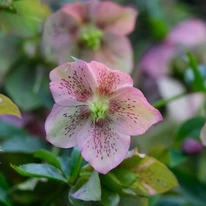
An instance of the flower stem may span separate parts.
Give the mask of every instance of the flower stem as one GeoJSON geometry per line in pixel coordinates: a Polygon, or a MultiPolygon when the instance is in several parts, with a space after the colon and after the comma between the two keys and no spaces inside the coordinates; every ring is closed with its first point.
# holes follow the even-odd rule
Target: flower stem
{"type": "Polygon", "coordinates": [[[187,93],[181,93],[183,94],[179,94],[167,99],[165,99],[159,100],[154,103],[153,104],[154,107],[156,108],[160,108],[171,102],[187,95],[187,93]]]}

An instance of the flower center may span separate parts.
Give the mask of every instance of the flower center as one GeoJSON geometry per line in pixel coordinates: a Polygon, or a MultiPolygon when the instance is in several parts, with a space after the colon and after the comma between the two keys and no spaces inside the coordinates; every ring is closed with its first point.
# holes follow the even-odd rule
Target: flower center
{"type": "Polygon", "coordinates": [[[96,101],[94,102],[90,104],[89,103],[89,108],[91,112],[92,116],[92,117],[95,121],[99,121],[97,120],[105,118],[109,107],[109,105],[107,101],[96,101]]]}
{"type": "Polygon", "coordinates": [[[82,44],[92,49],[93,50],[98,50],[100,47],[101,41],[103,37],[103,32],[95,27],[91,25],[88,25],[83,27],[80,33],[79,39],[82,44]]]}

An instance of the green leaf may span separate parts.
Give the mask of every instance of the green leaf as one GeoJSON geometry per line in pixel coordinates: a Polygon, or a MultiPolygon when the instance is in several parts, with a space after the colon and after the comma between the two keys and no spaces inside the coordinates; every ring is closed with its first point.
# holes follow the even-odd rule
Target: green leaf
{"type": "Polygon", "coordinates": [[[124,197],[122,196],[120,200],[119,206],[148,206],[148,198],[134,197],[124,197]]]}
{"type": "Polygon", "coordinates": [[[1,172],[0,175],[0,188],[4,189],[5,190],[9,189],[8,188],[8,184],[5,178],[1,172]]]}
{"type": "Polygon", "coordinates": [[[28,136],[28,134],[21,128],[17,127],[13,125],[0,120],[0,139],[11,137],[16,136],[20,136],[25,137],[23,136],[28,136]]]}
{"type": "Polygon", "coordinates": [[[0,205],[3,206],[11,206],[10,202],[9,201],[7,196],[8,196],[7,192],[1,188],[0,189],[0,205]]]}
{"type": "Polygon", "coordinates": [[[162,163],[155,159],[156,158],[146,156],[142,157],[136,152],[133,157],[125,159],[119,166],[119,168],[125,168],[129,169],[136,174],[137,174],[137,180],[129,187],[138,195],[149,196],[168,191],[173,188],[178,186],[178,183],[175,177],[169,169],[162,163]]]}
{"type": "Polygon", "coordinates": [[[137,174],[135,174],[127,169],[123,168],[117,168],[119,167],[115,168],[116,169],[112,170],[112,172],[116,177],[118,179],[122,186],[127,187],[131,185],[131,184],[137,180],[137,174]]]}
{"type": "Polygon", "coordinates": [[[37,178],[31,178],[15,186],[17,188],[23,191],[33,191],[36,186],[37,182],[38,184],[39,179],[37,178]]]}
{"type": "Polygon", "coordinates": [[[40,138],[34,137],[14,137],[5,141],[1,144],[2,148],[4,151],[5,152],[10,152],[8,153],[17,152],[28,153],[32,153],[37,150],[41,148],[47,148],[47,147],[46,143],[41,140],[40,138]]]}
{"type": "Polygon", "coordinates": [[[8,93],[11,97],[21,109],[26,110],[30,110],[38,108],[43,105],[42,101],[38,95],[34,90],[35,75],[33,70],[33,72],[32,73],[30,67],[34,67],[29,60],[22,59],[21,58],[17,64],[16,62],[15,68],[13,67],[9,74],[7,76],[7,80],[5,83],[5,88],[8,93]]]}
{"type": "Polygon", "coordinates": [[[196,91],[206,91],[206,89],[204,83],[204,79],[201,74],[199,70],[198,71],[198,66],[196,58],[192,53],[188,52],[187,51],[187,55],[189,60],[189,64],[194,74],[194,80],[192,86],[193,90],[196,91]]]}
{"type": "Polygon", "coordinates": [[[88,181],[80,188],[74,193],[70,195],[74,198],[86,201],[100,201],[101,199],[101,188],[99,176],[97,172],[95,171],[94,170],[90,177],[88,181]]]}
{"type": "Polygon", "coordinates": [[[119,194],[103,188],[102,191],[102,193],[101,202],[103,206],[118,206],[119,204],[120,198],[119,194]]]}
{"type": "Polygon", "coordinates": [[[176,145],[179,146],[185,138],[189,138],[187,137],[198,139],[200,134],[200,131],[203,126],[205,122],[205,118],[201,116],[196,116],[184,122],[178,127],[176,131],[174,136],[174,140],[176,145]]]}
{"type": "Polygon", "coordinates": [[[26,164],[18,166],[12,165],[11,163],[11,167],[19,173],[20,175],[30,177],[44,178],[57,181],[64,183],[67,183],[67,181],[54,166],[47,164],[48,163],[39,164],[33,163],[29,163],[31,164],[26,164]]]}
{"type": "Polygon", "coordinates": [[[183,153],[180,149],[178,149],[174,150],[176,149],[171,149],[169,150],[170,164],[169,162],[170,166],[170,167],[174,167],[184,162],[189,158],[184,154],[183,153]]]}
{"type": "Polygon", "coordinates": [[[78,177],[81,167],[82,161],[82,157],[80,152],[78,148],[76,147],[74,147],[72,151],[71,157],[70,160],[70,168],[68,176],[69,182],[69,183],[73,184],[76,180],[77,176],[78,177]]]}
{"type": "Polygon", "coordinates": [[[188,173],[177,170],[173,170],[173,171],[177,178],[180,185],[180,192],[183,197],[184,195],[184,199],[186,199],[190,204],[187,205],[201,206],[205,206],[206,198],[206,184],[204,184],[197,179],[194,175],[188,174],[188,173]]]}
{"type": "Polygon", "coordinates": [[[7,97],[1,94],[0,95],[0,115],[5,115],[7,114],[15,116],[20,118],[21,116],[20,112],[17,106],[7,97]]]}
{"type": "Polygon", "coordinates": [[[5,8],[10,7],[13,1],[14,0],[0,0],[0,9],[3,8],[5,8]]]}
{"type": "Polygon", "coordinates": [[[100,177],[102,184],[111,190],[115,192],[117,192],[121,191],[123,187],[120,180],[111,172],[108,173],[104,175],[102,174],[101,173],[100,177]]]}
{"type": "Polygon", "coordinates": [[[38,150],[34,152],[34,157],[40,158],[40,159],[44,160],[50,164],[61,170],[61,164],[57,157],[52,153],[46,150],[40,149],[42,150],[38,150]]]}
{"type": "Polygon", "coordinates": [[[25,37],[32,36],[36,35],[39,31],[39,29],[45,18],[50,14],[50,10],[46,4],[42,4],[37,0],[32,0],[32,5],[30,0],[23,0],[19,1],[14,1],[12,5],[13,14],[11,10],[9,13],[8,11],[4,10],[0,12],[0,20],[1,18],[0,25],[0,29],[5,33],[14,34],[16,35],[25,37]]]}
{"type": "MultiPolygon", "coordinates": [[[[178,183],[175,176],[173,174],[165,165],[154,158],[150,157],[144,157],[137,166],[135,170],[134,171],[140,176],[138,180],[137,179],[138,184],[140,182],[142,185],[147,191],[149,195],[153,195],[166,192],[172,189],[173,188],[178,186],[178,183]]],[[[135,187],[135,182],[133,186],[135,187]]]]}

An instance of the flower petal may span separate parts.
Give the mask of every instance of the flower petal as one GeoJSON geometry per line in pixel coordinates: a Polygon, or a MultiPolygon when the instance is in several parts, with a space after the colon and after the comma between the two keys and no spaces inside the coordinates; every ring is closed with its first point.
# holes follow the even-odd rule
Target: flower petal
{"type": "Polygon", "coordinates": [[[204,42],[205,44],[206,40],[206,25],[204,22],[204,21],[197,19],[189,19],[191,20],[184,21],[177,25],[170,33],[167,38],[167,41],[169,41],[175,44],[187,46],[195,46],[199,45],[204,42]]]}
{"type": "Polygon", "coordinates": [[[91,87],[93,86],[93,91],[98,94],[102,96],[111,94],[112,93],[115,91],[125,87],[132,87],[133,85],[133,81],[131,77],[127,74],[116,70],[112,70],[107,67],[107,66],[103,64],[98,62],[93,61],[88,64],[91,68],[92,75],[93,75],[96,80],[96,85],[93,85],[91,83],[91,87]]]}
{"type": "MultiPolygon", "coordinates": [[[[107,33],[108,34],[105,34],[103,42],[102,47],[101,49],[93,53],[90,54],[94,54],[89,57],[89,60],[93,59],[97,61],[103,62],[109,67],[113,69],[128,73],[131,73],[133,68],[133,53],[131,45],[128,39],[129,38],[127,38],[123,36],[119,36],[107,33]]],[[[89,54],[84,54],[87,55],[89,54]]]]}
{"type": "Polygon", "coordinates": [[[45,56],[48,60],[53,61],[57,61],[60,63],[62,63],[68,60],[69,56],[75,51],[76,47],[76,36],[78,32],[79,28],[78,22],[74,19],[72,18],[66,13],[61,9],[54,13],[48,17],[45,23],[43,32],[42,49],[45,56]]]}
{"type": "Polygon", "coordinates": [[[46,138],[49,142],[58,147],[64,148],[68,148],[76,146],[76,139],[81,128],[86,124],[87,120],[90,115],[90,113],[87,108],[87,106],[65,107],[60,106],[56,104],[55,104],[51,112],[47,118],[45,124],[45,128],[47,136],[46,138]]]}
{"type": "Polygon", "coordinates": [[[124,89],[117,91],[115,95],[114,93],[113,95],[109,101],[110,102],[109,109],[109,113],[110,117],[114,121],[118,123],[118,130],[125,134],[134,135],[140,135],[147,131],[152,125],[162,120],[162,117],[159,111],[149,104],[144,96],[141,91],[135,88],[131,87],[132,88],[122,88],[124,89]]]}
{"type": "Polygon", "coordinates": [[[139,66],[143,73],[144,72],[145,72],[155,78],[160,78],[158,77],[163,76],[170,73],[170,63],[172,59],[177,51],[174,45],[166,43],[161,44],[151,48],[148,52],[146,52],[141,61],[139,66]]]}
{"type": "Polygon", "coordinates": [[[84,159],[90,163],[94,168],[96,170],[101,173],[105,174],[118,165],[126,158],[130,144],[130,136],[122,134],[115,130],[115,123],[108,119],[103,120],[99,120],[96,124],[91,122],[90,127],[86,127],[82,130],[80,135],[77,138],[77,144],[79,148],[84,159]]]}
{"type": "Polygon", "coordinates": [[[87,63],[83,61],[80,61],[76,62],[66,63],[56,68],[50,72],[50,80],[51,78],[50,88],[53,96],[56,103],[63,106],[68,106],[85,105],[87,100],[92,97],[92,91],[90,85],[95,84],[94,82],[94,78],[92,76],[91,70],[87,63]]]}
{"type": "MultiPolygon", "coordinates": [[[[169,118],[175,120],[175,122],[179,122],[184,121],[190,118],[197,113],[204,100],[204,95],[201,93],[192,93],[177,99],[167,104],[167,114],[169,118]]],[[[160,94],[163,99],[168,99],[181,94],[186,93],[186,90],[183,84],[179,81],[173,78],[164,76],[158,79],[157,83],[160,94]]]]}
{"type": "Polygon", "coordinates": [[[97,25],[101,28],[114,34],[121,35],[126,35],[130,33],[134,30],[136,18],[137,16],[137,11],[134,9],[130,7],[123,7],[113,2],[103,2],[99,3],[96,9],[96,19],[97,25]]]}
{"type": "Polygon", "coordinates": [[[74,2],[70,4],[65,4],[62,9],[64,13],[68,15],[68,18],[70,18],[74,20],[79,24],[83,24],[87,17],[87,5],[84,3],[78,2],[74,2]]]}

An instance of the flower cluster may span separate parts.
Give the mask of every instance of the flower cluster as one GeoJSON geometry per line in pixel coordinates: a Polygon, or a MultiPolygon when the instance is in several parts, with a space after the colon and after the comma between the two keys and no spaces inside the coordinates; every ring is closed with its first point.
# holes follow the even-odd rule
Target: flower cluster
{"type": "Polygon", "coordinates": [[[149,104],[142,93],[137,89],[133,87],[133,82],[131,78],[128,74],[115,70],[110,69],[102,63],[93,61],[89,63],[80,60],[76,62],[66,63],[58,67],[51,71],[50,76],[51,81],[50,88],[56,103],[46,121],[45,125],[47,136],[47,140],[57,147],[68,148],[76,146],[80,149],[83,158],[87,161],[100,173],[106,173],[122,162],[126,157],[130,144],[130,135],[142,135],[148,128],[162,119],[162,117],[158,110],[157,110],[149,104]]]}

